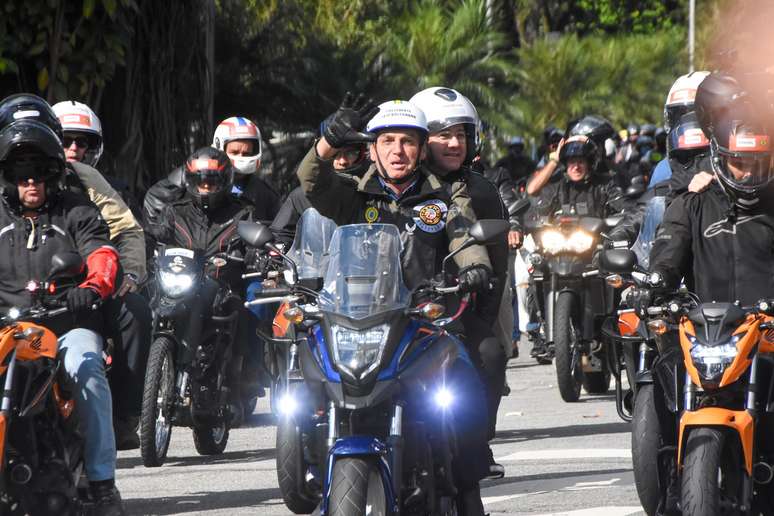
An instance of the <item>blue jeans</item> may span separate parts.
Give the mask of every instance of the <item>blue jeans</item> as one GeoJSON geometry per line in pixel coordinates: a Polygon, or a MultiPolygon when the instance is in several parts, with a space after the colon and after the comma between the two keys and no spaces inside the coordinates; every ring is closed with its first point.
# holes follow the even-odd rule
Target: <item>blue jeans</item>
{"type": "Polygon", "coordinates": [[[86,472],[89,481],[99,481],[115,478],[116,448],[112,422],[112,405],[111,392],[106,378],[102,354],[103,348],[103,338],[94,332],[80,327],[66,333],[59,338],[59,355],[64,367],[64,386],[74,399],[79,430],[84,437],[84,453],[86,472]]]}

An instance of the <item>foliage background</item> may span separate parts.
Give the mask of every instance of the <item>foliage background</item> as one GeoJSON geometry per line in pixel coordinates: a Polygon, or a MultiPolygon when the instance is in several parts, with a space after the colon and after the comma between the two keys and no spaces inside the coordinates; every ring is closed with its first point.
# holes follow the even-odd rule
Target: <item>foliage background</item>
{"type": "MultiPolygon", "coordinates": [[[[420,89],[438,84],[457,88],[473,100],[489,130],[487,157],[494,158],[508,137],[518,134],[537,139],[548,123],[563,127],[569,119],[591,111],[605,116],[621,127],[629,122],[660,121],[664,96],[675,77],[687,71],[687,0],[168,0],[15,0],[0,6],[0,96],[22,91],[38,93],[53,102],[69,98],[84,101],[97,111],[105,127],[106,153],[100,168],[126,180],[140,191],[165,174],[195,148],[209,143],[214,122],[237,113],[257,121],[268,144],[264,171],[281,191],[291,188],[293,169],[323,119],[335,109],[346,90],[363,91],[376,101],[408,97],[420,89]]],[[[715,65],[711,42],[714,29],[731,0],[700,0],[698,65],[715,65]]]]}

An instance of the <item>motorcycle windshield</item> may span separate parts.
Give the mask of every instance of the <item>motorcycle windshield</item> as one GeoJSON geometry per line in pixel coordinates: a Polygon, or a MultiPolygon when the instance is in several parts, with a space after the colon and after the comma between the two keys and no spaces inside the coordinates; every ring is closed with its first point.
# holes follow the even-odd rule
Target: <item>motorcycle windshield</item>
{"type": "Polygon", "coordinates": [[[323,276],[328,256],[328,251],[333,234],[337,226],[333,220],[323,216],[315,208],[308,208],[303,213],[297,224],[294,240],[288,255],[295,263],[297,267],[299,279],[319,278],[323,276]]]}
{"type": "Polygon", "coordinates": [[[649,256],[655,240],[656,231],[663,218],[665,207],[665,197],[661,196],[656,196],[648,201],[639,234],[631,250],[637,255],[639,265],[647,269],[649,266],[649,256]]]}
{"type": "Polygon", "coordinates": [[[319,302],[320,310],[336,313],[355,319],[361,319],[374,315],[408,306],[410,298],[408,290],[403,282],[401,268],[401,242],[398,227],[388,224],[356,224],[338,227],[334,232],[329,251],[329,261],[319,302]]]}

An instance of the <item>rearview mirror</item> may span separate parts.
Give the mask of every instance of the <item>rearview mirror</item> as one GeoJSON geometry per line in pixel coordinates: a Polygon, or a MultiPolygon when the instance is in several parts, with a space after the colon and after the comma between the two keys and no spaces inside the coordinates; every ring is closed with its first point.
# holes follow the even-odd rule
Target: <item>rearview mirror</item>
{"type": "Polygon", "coordinates": [[[499,219],[485,219],[477,221],[470,229],[469,232],[470,237],[474,240],[474,243],[481,244],[491,243],[506,235],[510,229],[510,223],[507,221],[499,219]]]}
{"type": "Polygon", "coordinates": [[[635,253],[628,249],[607,249],[601,253],[600,262],[601,269],[606,272],[619,273],[625,273],[632,272],[637,262],[637,257],[635,253]]]}
{"type": "Polygon", "coordinates": [[[237,226],[237,232],[242,240],[252,247],[261,248],[274,239],[273,235],[268,227],[259,223],[247,221],[240,221],[237,226]]]}
{"type": "Polygon", "coordinates": [[[69,251],[71,252],[66,252],[54,254],[51,259],[51,266],[49,274],[49,280],[57,278],[68,277],[74,277],[79,275],[84,271],[85,265],[80,253],[69,251]]]}

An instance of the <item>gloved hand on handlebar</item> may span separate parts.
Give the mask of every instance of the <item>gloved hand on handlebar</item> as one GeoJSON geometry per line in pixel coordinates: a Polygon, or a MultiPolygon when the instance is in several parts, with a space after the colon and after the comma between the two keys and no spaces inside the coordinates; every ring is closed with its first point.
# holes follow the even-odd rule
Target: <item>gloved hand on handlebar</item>
{"type": "Polygon", "coordinates": [[[66,301],[69,311],[76,314],[91,310],[92,306],[99,301],[100,297],[96,291],[88,287],[77,287],[69,290],[66,301]]]}
{"type": "Polygon", "coordinates": [[[626,303],[630,308],[634,309],[636,314],[641,318],[644,318],[647,314],[647,309],[652,303],[652,292],[648,289],[636,288],[631,290],[626,298],[626,303]]]}
{"type": "Polygon", "coordinates": [[[369,120],[375,116],[379,110],[370,99],[366,99],[362,93],[353,99],[353,95],[348,91],[341,105],[332,117],[323,132],[323,136],[330,146],[334,148],[341,148],[353,144],[375,141],[375,134],[363,132],[369,120]]]}
{"type": "Polygon", "coordinates": [[[458,282],[459,282],[460,292],[464,293],[475,292],[487,292],[491,287],[490,281],[491,275],[490,269],[484,265],[479,264],[475,264],[460,271],[458,282]]]}

